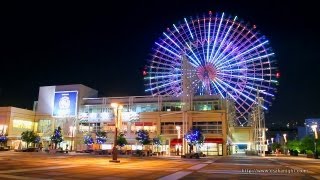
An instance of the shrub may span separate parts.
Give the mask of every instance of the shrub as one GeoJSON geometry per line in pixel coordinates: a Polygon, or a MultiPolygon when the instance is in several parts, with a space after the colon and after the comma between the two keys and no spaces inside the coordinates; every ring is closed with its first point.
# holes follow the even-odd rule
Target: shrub
{"type": "Polygon", "coordinates": [[[306,154],[308,155],[312,155],[313,153],[314,152],[310,150],[306,150],[306,154]]]}

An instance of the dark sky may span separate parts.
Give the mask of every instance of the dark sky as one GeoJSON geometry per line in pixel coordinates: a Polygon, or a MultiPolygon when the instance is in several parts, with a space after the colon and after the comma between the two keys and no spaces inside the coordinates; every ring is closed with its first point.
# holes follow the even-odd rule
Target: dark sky
{"type": "Polygon", "coordinates": [[[166,28],[186,17],[201,15],[209,11],[216,12],[224,12],[256,25],[258,30],[269,39],[277,58],[281,74],[277,97],[267,116],[268,122],[285,121],[298,121],[310,117],[320,117],[320,92],[319,23],[318,6],[312,2],[303,1],[299,2],[287,1],[180,1],[165,1],[133,1],[129,3],[125,1],[109,1],[105,4],[54,4],[24,3],[0,4],[1,26],[0,41],[1,46],[0,83],[0,106],[15,106],[25,108],[31,108],[33,103],[37,98],[39,86],[81,83],[98,90],[101,96],[145,95],[143,77],[141,72],[143,67],[146,63],[154,43],[166,28]]]}

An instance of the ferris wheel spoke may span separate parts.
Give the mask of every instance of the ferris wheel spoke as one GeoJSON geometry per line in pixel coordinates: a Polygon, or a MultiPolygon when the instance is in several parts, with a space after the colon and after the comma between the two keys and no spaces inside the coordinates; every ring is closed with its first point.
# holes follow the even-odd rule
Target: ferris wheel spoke
{"type": "MultiPolygon", "coordinates": [[[[236,53],[237,49],[238,50],[237,46],[236,48],[232,49],[227,55],[223,56],[221,60],[217,60],[217,63],[216,61],[215,65],[217,69],[221,67],[219,66],[218,66],[220,61],[223,61],[224,60],[235,53],[236,53]]],[[[224,65],[223,67],[225,67],[224,65]]]]}
{"type": "Polygon", "coordinates": [[[230,96],[236,103],[237,101],[237,99],[226,89],[222,86],[223,85],[218,82],[219,81],[214,80],[215,83],[223,90],[224,90],[224,92],[230,96]]]}
{"type": "MultiPolygon", "coordinates": [[[[242,96],[238,96],[238,100],[237,101],[238,103],[242,102],[246,104],[247,106],[251,106],[251,105],[247,103],[248,102],[240,97],[242,96]]],[[[230,81],[228,82],[233,83],[235,82],[230,82],[230,81]]],[[[238,94],[240,93],[235,92],[238,94]]],[[[237,86],[237,84],[234,85],[237,86]]],[[[218,82],[217,80],[216,82],[218,82]]],[[[240,104],[239,103],[239,105],[240,105],[240,104]]]]}
{"type": "Polygon", "coordinates": [[[224,98],[231,98],[235,103],[236,123],[243,125],[249,122],[246,118],[254,106],[258,104],[256,99],[258,94],[265,99],[262,108],[266,109],[265,105],[271,105],[270,100],[275,97],[277,80],[274,55],[267,40],[252,28],[239,22],[236,16],[231,18],[225,17],[225,13],[212,15],[210,12],[208,16],[194,19],[184,18],[184,22],[177,27],[174,23],[172,28],[163,33],[160,39],[156,42],[153,54],[149,62],[148,70],[150,71],[145,79],[149,87],[145,90],[154,94],[174,96],[182,96],[182,91],[181,87],[183,79],[182,72],[186,74],[188,88],[195,94],[201,95],[208,94],[217,94],[224,98]],[[187,70],[182,70],[182,57],[184,57],[189,64],[187,70]]]}
{"type": "Polygon", "coordinates": [[[193,40],[193,36],[188,23],[185,17],[184,20],[186,24],[192,38],[193,40]]]}
{"type": "MultiPolygon", "coordinates": [[[[201,65],[201,62],[200,61],[194,52],[189,44],[191,44],[192,40],[192,39],[188,42],[183,39],[185,44],[187,48],[188,50],[189,48],[189,50],[196,59],[196,60],[190,56],[186,53],[185,52],[186,56],[188,56],[193,62],[193,63],[197,65],[197,66],[201,65]]],[[[187,34],[184,30],[183,28],[184,34],[187,34]]]]}
{"type": "MultiPolygon", "coordinates": [[[[193,58],[184,52],[182,51],[181,53],[185,54],[190,60],[192,60],[193,63],[192,63],[189,61],[194,67],[196,67],[200,65],[201,63],[199,64],[200,61],[197,59],[198,61],[197,61],[193,58]]],[[[198,57],[194,54],[194,53],[191,48],[185,40],[183,38],[183,40],[185,44],[186,45],[187,45],[196,58],[198,57]]],[[[183,47],[184,45],[184,44],[181,43],[177,37],[175,37],[174,33],[173,35],[177,41],[181,44],[182,44],[183,47]]],[[[180,35],[181,36],[180,32],[178,32],[180,35]]],[[[185,34],[187,33],[185,32],[184,32],[185,34]]]]}
{"type": "Polygon", "coordinates": [[[176,47],[177,47],[181,50],[180,46],[174,41],[164,32],[163,33],[172,43],[176,45],[176,47]]]}
{"type": "Polygon", "coordinates": [[[154,65],[152,68],[157,70],[161,70],[170,71],[173,69],[172,67],[168,68],[161,66],[154,67],[154,65]]]}
{"type": "MultiPolygon", "coordinates": [[[[207,37],[208,35],[207,40],[207,50],[206,54],[207,52],[206,58],[207,56],[206,60],[208,63],[209,58],[208,60],[209,55],[210,43],[210,38],[211,30],[210,32],[211,26],[211,16],[209,19],[208,28],[207,37]]],[[[204,26],[206,24],[204,21],[204,26]]]]}
{"type": "MultiPolygon", "coordinates": [[[[217,61],[221,56],[226,55],[224,54],[228,51],[226,50],[229,50],[230,46],[231,48],[232,42],[229,42],[227,45],[219,55],[216,59],[217,61]]],[[[215,60],[214,65],[216,62],[215,60]]]]}
{"type": "Polygon", "coordinates": [[[254,57],[255,58],[240,60],[242,61],[232,64],[230,65],[233,66],[234,66],[246,63],[250,63],[254,64],[255,61],[260,60],[267,57],[272,56],[275,54],[273,53],[269,53],[271,54],[267,54],[262,56],[254,57]]]}
{"type": "Polygon", "coordinates": [[[169,43],[161,39],[161,40],[163,43],[164,44],[165,44],[168,49],[170,48],[171,49],[177,54],[181,53],[180,52],[180,51],[171,46],[169,43]]]}
{"type": "Polygon", "coordinates": [[[171,77],[178,77],[182,75],[180,74],[170,74],[172,75],[159,76],[145,77],[145,79],[161,79],[171,77]]]}
{"type": "MultiPolygon", "coordinates": [[[[243,96],[244,97],[245,97],[251,101],[256,104],[259,104],[257,102],[248,96],[241,92],[235,88],[226,83],[222,81],[218,78],[216,78],[217,80],[228,87],[232,89],[236,92],[243,96]]],[[[264,106],[260,106],[263,108],[267,110],[268,109],[264,106]]]]}
{"type": "Polygon", "coordinates": [[[202,63],[200,61],[192,49],[188,44],[187,42],[186,45],[187,45],[189,49],[192,53],[196,59],[198,63],[197,65],[200,65],[202,63]]]}
{"type": "MultiPolygon", "coordinates": [[[[233,27],[235,20],[236,22],[237,17],[236,15],[232,23],[227,32],[224,36],[224,37],[220,43],[220,44],[212,59],[213,59],[213,63],[217,62],[216,61],[215,57],[219,54],[221,47],[223,47],[224,44],[226,39],[228,36],[232,27],[233,27]]],[[[226,25],[227,27],[227,22],[226,25]]]]}
{"type": "MultiPolygon", "coordinates": [[[[250,43],[250,40],[254,37],[255,37],[254,35],[249,38],[244,39],[246,38],[245,37],[247,36],[242,36],[241,39],[238,40],[239,37],[241,33],[239,33],[237,37],[235,37],[234,41],[237,43],[234,43],[234,46],[237,47],[238,51],[239,52],[240,52],[249,48],[250,48],[251,45],[252,47],[252,43],[250,43]],[[245,39],[245,42],[241,42],[244,40],[245,39]],[[246,46],[247,43],[248,43],[250,44],[246,46]]],[[[226,58],[224,58],[220,60],[217,60],[217,64],[219,64],[226,58]]],[[[251,32],[249,30],[246,35],[247,35],[251,32]]],[[[253,43],[254,44],[256,43],[259,42],[258,40],[253,43]]],[[[245,30],[243,29],[240,31],[242,32],[245,30]]]]}
{"type": "MultiPolygon", "coordinates": [[[[152,61],[153,65],[156,64],[165,66],[169,68],[174,68],[174,65],[176,64],[167,64],[163,62],[156,61],[152,61]]],[[[159,57],[159,59],[160,59],[160,58],[159,57]]]]}
{"type": "Polygon", "coordinates": [[[240,107],[244,109],[245,110],[246,110],[245,106],[244,108],[242,104],[240,104],[239,100],[244,103],[248,106],[252,106],[248,104],[245,100],[241,99],[240,95],[239,98],[240,99],[235,98],[227,89],[224,89],[226,88],[221,85],[223,84],[221,84],[217,81],[214,82],[217,83],[226,93],[227,94],[238,104],[238,107],[240,107]]]}
{"type": "MultiPolygon", "coordinates": [[[[205,51],[204,45],[203,41],[204,42],[202,35],[202,33],[200,25],[200,21],[198,18],[197,22],[198,24],[198,28],[200,32],[199,34],[200,38],[200,40],[202,48],[201,47],[202,50],[202,54],[204,62],[205,61],[207,61],[206,58],[204,51],[205,51]]],[[[205,31],[205,26],[204,29],[205,31]]],[[[204,35],[205,36],[205,32],[204,35]]],[[[203,38],[205,39],[205,37],[203,38]]]]}
{"type": "Polygon", "coordinates": [[[174,56],[173,57],[171,53],[167,53],[167,54],[164,52],[162,52],[158,49],[154,51],[156,52],[155,56],[154,54],[153,57],[158,56],[156,57],[161,57],[158,55],[161,55],[167,58],[164,59],[168,59],[166,61],[171,63],[173,61],[177,62],[175,61],[177,61],[177,57],[174,56]]]}
{"type": "Polygon", "coordinates": [[[224,76],[237,77],[235,78],[243,79],[247,79],[261,81],[265,81],[265,79],[261,78],[250,77],[248,76],[238,75],[234,75],[230,74],[222,73],[217,72],[217,74],[224,76]]]}
{"type": "Polygon", "coordinates": [[[216,42],[219,36],[221,24],[222,24],[224,13],[222,13],[222,18],[221,16],[220,22],[218,28],[218,30],[215,36],[214,37],[214,42],[210,55],[207,59],[211,62],[212,62],[211,58],[213,53],[215,52],[215,50],[216,42]]]}
{"type": "Polygon", "coordinates": [[[215,82],[213,81],[210,82],[215,86],[215,88],[218,90],[219,94],[223,97],[221,98],[225,98],[223,94],[217,86],[215,82]]]}
{"type": "Polygon", "coordinates": [[[236,66],[242,64],[246,65],[247,66],[252,65],[259,66],[263,64],[261,63],[256,63],[256,61],[261,61],[261,60],[269,57],[270,56],[274,55],[274,53],[267,54],[265,55],[261,55],[261,53],[255,52],[250,55],[251,56],[243,57],[241,58],[243,59],[235,59],[232,61],[228,62],[228,64],[222,65],[217,63],[217,69],[221,69],[236,66]],[[251,59],[248,59],[249,58],[251,59]]]}
{"type": "Polygon", "coordinates": [[[201,62],[205,63],[206,59],[205,61],[205,57],[202,58],[201,54],[205,53],[204,52],[203,43],[202,43],[200,38],[198,36],[202,35],[201,34],[201,28],[200,30],[199,28],[197,32],[197,28],[195,25],[196,20],[192,20],[192,24],[196,38],[194,41],[194,42],[196,45],[196,50],[199,58],[201,62]],[[201,48],[198,47],[201,46],[201,48]],[[201,51],[202,49],[202,53],[201,51]]]}
{"type": "Polygon", "coordinates": [[[226,61],[221,63],[219,67],[222,66],[222,65],[227,63],[239,57],[240,56],[244,55],[262,46],[267,43],[268,43],[268,41],[264,41],[266,42],[261,43],[258,45],[253,47],[248,50],[246,50],[246,51],[241,53],[234,57],[226,61]]]}
{"type": "MultiPolygon", "coordinates": [[[[170,75],[174,73],[171,72],[149,72],[148,74],[156,76],[157,75],[170,75]]],[[[177,75],[182,75],[180,74],[179,74],[177,75]]]]}
{"type": "Polygon", "coordinates": [[[174,52],[167,48],[163,46],[156,42],[155,44],[156,44],[167,51],[179,58],[180,58],[180,56],[174,52]]]}
{"type": "Polygon", "coordinates": [[[246,82],[249,84],[255,87],[266,90],[275,91],[275,88],[268,86],[266,86],[262,84],[257,84],[254,82],[246,82]]]}
{"type": "Polygon", "coordinates": [[[174,27],[177,32],[179,33],[179,31],[175,25],[174,23],[173,25],[174,27]]]}
{"type": "Polygon", "coordinates": [[[153,57],[154,59],[149,61],[152,63],[156,63],[156,61],[161,60],[162,60],[163,63],[167,62],[165,63],[167,63],[166,66],[170,66],[171,67],[176,66],[180,64],[182,63],[180,63],[175,61],[175,59],[167,58],[155,55],[153,55],[153,57]]]}

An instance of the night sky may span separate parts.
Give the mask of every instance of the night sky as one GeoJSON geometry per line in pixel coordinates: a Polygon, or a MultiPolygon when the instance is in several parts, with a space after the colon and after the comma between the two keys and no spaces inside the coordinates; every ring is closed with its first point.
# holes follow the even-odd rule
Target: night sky
{"type": "Polygon", "coordinates": [[[145,95],[142,70],[149,57],[155,42],[167,28],[187,17],[201,16],[209,11],[216,12],[224,12],[229,15],[237,16],[246,22],[256,25],[258,30],[268,38],[275,53],[281,75],[278,93],[274,102],[267,115],[267,122],[304,121],[305,118],[316,117],[320,118],[320,94],[319,22],[318,7],[315,3],[304,1],[297,3],[289,1],[257,1],[169,1],[133,1],[129,3],[125,1],[111,1],[105,4],[48,4],[30,3],[0,4],[1,26],[0,41],[1,46],[0,55],[1,60],[0,81],[0,106],[13,106],[31,109],[33,104],[37,99],[39,86],[71,84],[83,84],[98,90],[100,96],[114,96],[145,95]]]}

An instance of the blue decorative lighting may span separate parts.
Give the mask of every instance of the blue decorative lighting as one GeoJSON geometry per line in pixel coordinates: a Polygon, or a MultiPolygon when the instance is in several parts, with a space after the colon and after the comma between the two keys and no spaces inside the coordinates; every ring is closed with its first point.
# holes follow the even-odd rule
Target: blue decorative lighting
{"type": "Polygon", "coordinates": [[[180,96],[182,93],[182,58],[186,59],[190,66],[187,71],[188,77],[191,80],[190,87],[195,95],[211,95],[215,94],[225,98],[230,98],[235,101],[238,123],[242,125],[247,122],[247,117],[253,107],[258,104],[257,95],[263,98],[263,103],[261,107],[266,110],[271,105],[271,101],[276,91],[275,87],[278,83],[279,72],[275,66],[274,54],[269,45],[269,41],[263,36],[258,33],[255,26],[249,26],[238,21],[238,17],[229,18],[223,13],[214,15],[210,13],[202,18],[190,19],[184,18],[184,22],[178,25],[173,24],[173,28],[168,28],[155,44],[154,51],[151,57],[147,75],[145,77],[147,89],[144,91],[149,92],[153,95],[159,95],[180,96]]]}

